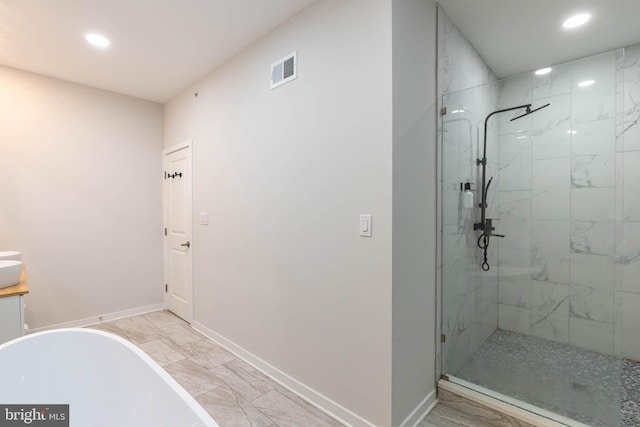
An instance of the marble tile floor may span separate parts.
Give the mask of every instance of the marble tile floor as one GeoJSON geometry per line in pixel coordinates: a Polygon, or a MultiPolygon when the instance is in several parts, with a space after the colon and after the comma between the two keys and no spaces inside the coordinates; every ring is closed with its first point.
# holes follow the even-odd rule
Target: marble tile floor
{"type": "MultiPolygon", "coordinates": [[[[281,385],[192,329],[186,322],[167,311],[157,311],[141,315],[93,325],[88,327],[112,333],[126,339],[139,346],[180,383],[211,415],[221,427],[338,427],[343,425],[281,385]]],[[[438,396],[441,400],[427,417],[417,427],[505,427],[510,426],[523,427],[527,426],[489,409],[460,398],[452,394],[445,399],[447,391],[441,391],[438,396]]]]}
{"type": "Polygon", "coordinates": [[[451,373],[457,377],[557,413],[595,427],[640,427],[640,364],[610,356],[543,339],[498,329],[457,373],[451,373]]]}
{"type": "Polygon", "coordinates": [[[94,325],[88,327],[119,335],[137,345],[148,354],[180,383],[210,414],[221,427],[336,427],[344,425],[334,419],[202,335],[194,331],[186,322],[167,311],[158,311],[94,325]]]}

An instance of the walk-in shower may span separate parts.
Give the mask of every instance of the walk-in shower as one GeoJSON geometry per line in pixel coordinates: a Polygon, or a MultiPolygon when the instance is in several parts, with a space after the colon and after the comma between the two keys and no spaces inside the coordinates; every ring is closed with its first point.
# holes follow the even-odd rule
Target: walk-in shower
{"type": "MultiPolygon", "coordinates": [[[[529,73],[444,93],[442,98],[440,179],[441,237],[441,321],[440,370],[443,380],[503,399],[568,424],[610,427],[640,427],[640,222],[640,166],[640,45],[552,67],[552,72],[543,76],[529,73]],[[474,191],[477,200],[472,208],[463,207],[465,187],[474,191]],[[589,86],[579,85],[588,79],[596,82],[589,86]]],[[[482,68],[457,66],[456,70],[478,70],[482,68]]]]}

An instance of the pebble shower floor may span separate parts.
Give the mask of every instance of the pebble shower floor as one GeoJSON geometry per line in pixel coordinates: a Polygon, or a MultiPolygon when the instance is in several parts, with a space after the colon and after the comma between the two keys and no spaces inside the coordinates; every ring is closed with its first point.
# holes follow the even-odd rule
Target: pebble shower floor
{"type": "Polygon", "coordinates": [[[595,427],[640,427],[640,363],[622,359],[539,338],[501,330],[497,330],[455,376],[479,385],[595,427]]]}

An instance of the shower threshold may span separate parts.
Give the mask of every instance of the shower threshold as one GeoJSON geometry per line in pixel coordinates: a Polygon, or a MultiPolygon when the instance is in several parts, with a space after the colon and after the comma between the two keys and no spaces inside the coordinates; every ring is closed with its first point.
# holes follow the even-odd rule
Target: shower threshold
{"type": "Polygon", "coordinates": [[[514,398],[505,395],[453,376],[449,375],[438,381],[438,388],[445,390],[472,401],[537,427],[561,427],[565,426],[574,427],[589,427],[589,426],[574,420],[514,398]]]}

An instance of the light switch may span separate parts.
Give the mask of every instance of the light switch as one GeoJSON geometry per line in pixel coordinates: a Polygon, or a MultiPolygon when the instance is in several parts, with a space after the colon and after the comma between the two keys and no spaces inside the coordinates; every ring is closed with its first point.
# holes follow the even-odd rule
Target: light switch
{"type": "Polygon", "coordinates": [[[200,212],[200,219],[199,221],[201,225],[208,225],[209,221],[208,214],[208,212],[200,212]]]}
{"type": "Polygon", "coordinates": [[[370,214],[361,214],[360,217],[360,236],[367,237],[372,237],[372,215],[370,214]]]}

